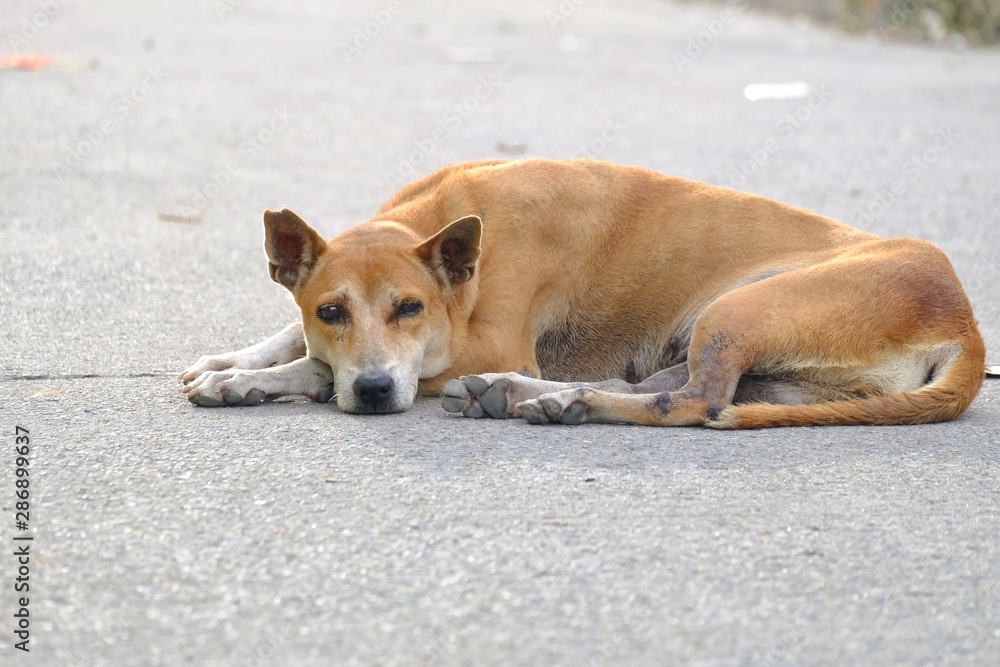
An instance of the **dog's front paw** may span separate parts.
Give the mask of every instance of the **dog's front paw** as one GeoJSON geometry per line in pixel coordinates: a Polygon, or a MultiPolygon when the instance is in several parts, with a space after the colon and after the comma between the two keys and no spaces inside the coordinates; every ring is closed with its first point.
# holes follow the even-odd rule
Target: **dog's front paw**
{"type": "Polygon", "coordinates": [[[587,395],[594,390],[587,388],[576,388],[542,395],[537,398],[521,402],[515,407],[524,419],[530,423],[537,424],[543,424],[554,423],[568,425],[578,425],[587,421],[587,395]]]}
{"type": "Polygon", "coordinates": [[[228,370],[241,365],[241,359],[234,353],[228,353],[217,355],[206,355],[201,357],[191,366],[180,375],[182,382],[187,385],[201,376],[211,372],[228,370]]]}
{"type": "Polygon", "coordinates": [[[191,403],[204,407],[239,406],[250,406],[260,404],[266,397],[266,392],[254,386],[254,374],[233,370],[209,371],[201,374],[193,381],[181,388],[191,403]]]}
{"type": "Polygon", "coordinates": [[[513,409],[515,404],[511,394],[513,384],[511,376],[517,376],[511,373],[495,374],[469,375],[458,379],[448,381],[442,389],[441,396],[442,407],[448,412],[461,413],[466,417],[477,418],[489,417],[501,419],[519,416],[513,409]]]}

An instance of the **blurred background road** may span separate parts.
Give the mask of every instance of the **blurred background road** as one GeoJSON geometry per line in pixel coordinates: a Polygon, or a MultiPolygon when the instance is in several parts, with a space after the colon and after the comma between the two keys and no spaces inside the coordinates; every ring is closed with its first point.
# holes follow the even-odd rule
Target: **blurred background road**
{"type": "Polygon", "coordinates": [[[512,2],[163,2],[13,0],[0,17],[0,187],[0,431],[5,434],[0,496],[0,663],[61,666],[140,665],[990,665],[1000,663],[1000,415],[1000,381],[988,385],[967,414],[954,423],[908,428],[823,428],[744,433],[606,426],[548,427],[454,419],[425,399],[407,414],[375,418],[339,414],[333,407],[294,402],[243,409],[196,409],[183,400],[176,374],[201,354],[235,349],[272,334],[298,314],[286,292],[267,278],[260,211],[289,206],[329,237],[366,218],[401,184],[453,161],[493,157],[587,155],[762,194],[883,234],[921,237],[947,250],[972,299],[994,364],[1000,360],[1000,187],[1000,52],[950,35],[932,44],[903,41],[888,27],[851,35],[802,13],[759,13],[753,3],[677,3],[660,0],[512,2]],[[31,653],[14,650],[14,426],[31,430],[31,653]]]}

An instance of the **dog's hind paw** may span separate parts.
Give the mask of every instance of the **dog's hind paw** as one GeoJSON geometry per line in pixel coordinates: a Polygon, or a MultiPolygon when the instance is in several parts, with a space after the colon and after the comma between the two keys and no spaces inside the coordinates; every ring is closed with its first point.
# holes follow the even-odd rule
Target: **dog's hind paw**
{"type": "Polygon", "coordinates": [[[542,395],[537,398],[521,402],[515,407],[525,420],[533,424],[543,424],[554,423],[566,425],[578,425],[587,421],[587,394],[593,390],[585,388],[576,388],[542,395]]]}
{"type": "Polygon", "coordinates": [[[515,401],[509,400],[508,394],[512,384],[507,376],[512,374],[466,375],[459,379],[448,381],[441,390],[441,405],[447,412],[460,413],[467,417],[476,418],[489,417],[503,419],[518,416],[512,409],[515,401]]]}
{"type": "Polygon", "coordinates": [[[529,423],[534,424],[546,424],[550,421],[541,404],[537,399],[530,399],[519,404],[518,405],[522,418],[529,423]]]}
{"type": "Polygon", "coordinates": [[[485,413],[468,391],[463,381],[458,379],[454,379],[447,382],[441,390],[441,405],[444,410],[451,413],[461,413],[465,416],[475,418],[486,417],[485,413]]]}

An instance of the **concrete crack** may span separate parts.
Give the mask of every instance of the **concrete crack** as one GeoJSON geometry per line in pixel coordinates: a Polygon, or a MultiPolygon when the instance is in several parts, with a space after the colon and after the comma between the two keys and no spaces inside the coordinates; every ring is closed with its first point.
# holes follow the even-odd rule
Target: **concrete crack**
{"type": "Polygon", "coordinates": [[[129,379],[153,377],[162,377],[166,376],[179,377],[179,373],[171,371],[155,371],[148,372],[125,374],[104,374],[92,373],[70,374],[30,374],[8,375],[0,376],[0,380],[7,381],[25,381],[58,380],[99,379],[129,379]]]}

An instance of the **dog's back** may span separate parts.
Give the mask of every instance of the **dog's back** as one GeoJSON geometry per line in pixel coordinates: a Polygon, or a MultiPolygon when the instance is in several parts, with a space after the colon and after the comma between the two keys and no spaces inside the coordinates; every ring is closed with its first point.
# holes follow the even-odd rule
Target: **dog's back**
{"type": "Polygon", "coordinates": [[[808,212],[762,198],[636,168],[585,159],[562,161],[536,159],[468,163],[448,167],[403,189],[382,208],[373,220],[394,220],[411,226],[422,236],[430,236],[451,220],[471,212],[483,218],[483,231],[477,318],[497,321],[497,328],[511,329],[510,336],[525,335],[515,324],[529,327],[542,377],[561,381],[621,378],[634,382],[685,359],[693,324],[704,307],[729,290],[798,266],[864,238],[878,238],[808,212]]]}

